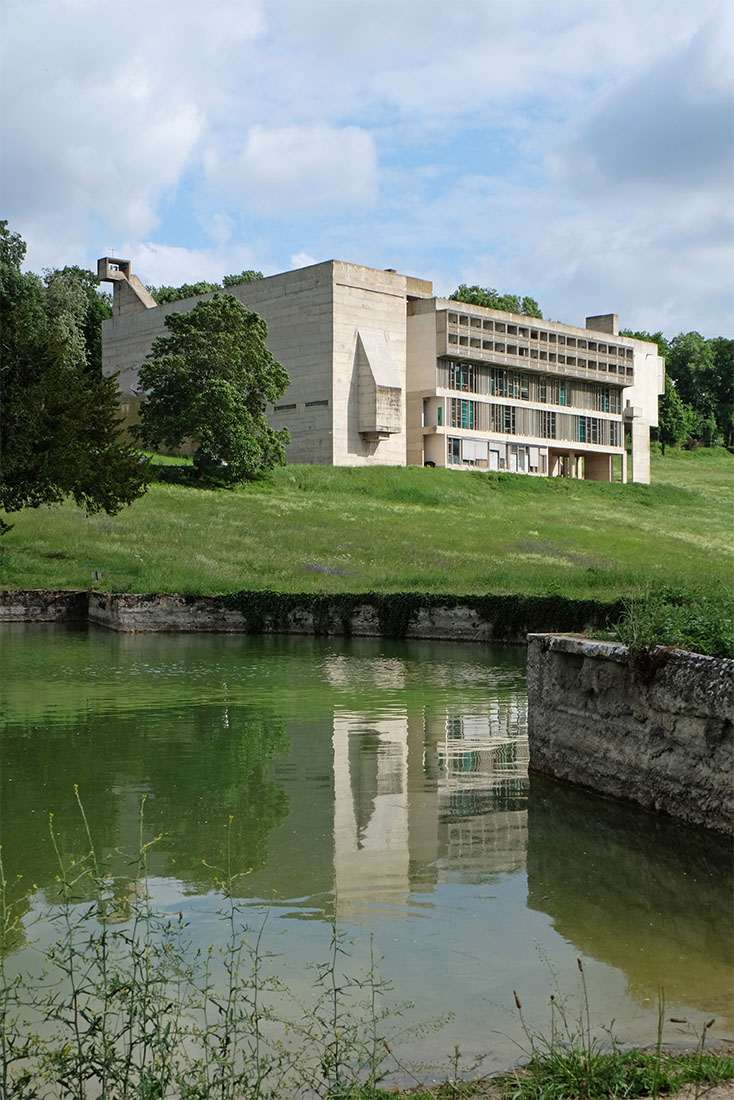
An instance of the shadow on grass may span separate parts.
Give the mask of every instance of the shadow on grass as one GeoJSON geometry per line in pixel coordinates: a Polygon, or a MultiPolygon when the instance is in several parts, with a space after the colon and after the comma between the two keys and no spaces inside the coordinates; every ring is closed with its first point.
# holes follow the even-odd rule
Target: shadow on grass
{"type": "Polygon", "coordinates": [[[221,489],[233,489],[238,483],[234,482],[223,473],[218,475],[205,473],[191,465],[163,465],[151,464],[150,469],[151,480],[166,484],[183,486],[187,488],[212,490],[221,489]]]}

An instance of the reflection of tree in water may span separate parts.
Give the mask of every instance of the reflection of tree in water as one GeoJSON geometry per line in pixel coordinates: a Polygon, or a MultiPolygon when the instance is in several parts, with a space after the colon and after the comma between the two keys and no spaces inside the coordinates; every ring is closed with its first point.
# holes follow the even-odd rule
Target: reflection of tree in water
{"type": "Polygon", "coordinates": [[[165,833],[167,847],[176,860],[176,876],[200,887],[211,883],[211,871],[202,865],[202,857],[224,869],[227,851],[226,833],[229,815],[233,815],[231,838],[232,869],[236,872],[257,868],[266,861],[268,835],[288,815],[288,798],[281,784],[266,775],[273,755],[289,749],[284,721],[251,713],[245,708],[205,707],[188,711],[178,731],[187,735],[187,751],[177,754],[167,750],[149,759],[148,770],[153,794],[146,813],[151,830],[165,833]]]}
{"type": "Polygon", "coordinates": [[[528,799],[528,907],[549,914],[557,931],[574,944],[577,950],[621,970],[626,975],[630,995],[639,1002],[655,999],[661,985],[669,1004],[681,1001],[726,1018],[731,1018],[732,926],[732,870],[728,845],[723,839],[703,830],[689,828],[675,820],[594,796],[569,785],[533,775],[528,799]]]}
{"type": "MultiPolygon", "coordinates": [[[[8,879],[22,872],[25,882],[48,888],[58,870],[48,833],[48,815],[51,811],[66,854],[70,857],[86,852],[88,844],[74,796],[74,784],[78,784],[94,844],[101,853],[118,846],[131,855],[138,850],[140,799],[146,793],[145,840],[161,832],[164,840],[150,851],[149,870],[156,874],[174,874],[198,888],[211,884],[212,874],[201,861],[224,866],[228,817],[234,815],[231,838],[234,868],[238,871],[258,866],[266,859],[268,833],[288,815],[288,799],[281,785],[266,776],[273,755],[289,748],[284,722],[251,708],[212,706],[188,706],[181,712],[145,710],[117,713],[108,724],[97,712],[60,725],[6,727],[3,737],[3,849],[8,879]]],[[[129,861],[120,859],[117,871],[130,873],[129,861]]]]}

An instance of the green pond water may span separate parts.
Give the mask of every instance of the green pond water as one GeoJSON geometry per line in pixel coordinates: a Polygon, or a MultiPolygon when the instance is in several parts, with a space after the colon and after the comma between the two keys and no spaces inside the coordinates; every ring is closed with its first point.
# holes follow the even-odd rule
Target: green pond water
{"type": "MultiPolygon", "coordinates": [[[[343,967],[359,974],[372,936],[382,975],[394,985],[393,1004],[412,1002],[393,1030],[441,1015],[442,1029],[392,1039],[404,1063],[445,1067],[455,1044],[486,1073],[516,1063],[522,1036],[514,1013],[513,990],[519,991],[528,1021],[546,1028],[552,966],[573,1002],[578,984],[577,956],[584,958],[593,1021],[613,1025],[621,1041],[654,1042],[658,991],[664,989],[667,1016],[689,1019],[690,1025],[665,1023],[666,1041],[691,1042],[691,1029],[716,1016],[712,1040],[732,1036],[732,871],[728,845],[712,835],[527,774],[525,655],[520,649],[373,640],[124,635],[84,628],[14,624],[0,629],[2,664],[2,850],[7,880],[37,885],[13,962],[37,973],[44,944],[43,924],[31,924],[55,898],[57,866],[48,832],[49,811],[69,855],[87,848],[74,793],[77,783],[97,851],[137,851],[142,795],[146,838],[163,835],[150,851],[149,872],[157,905],[186,914],[193,950],[224,937],[212,867],[223,862],[229,815],[235,868],[246,872],[236,887],[249,911],[294,996],[309,997],[315,964],[327,958],[334,920],[352,942],[343,967]]],[[[131,899],[140,886],[122,855],[116,859],[131,899]]]]}

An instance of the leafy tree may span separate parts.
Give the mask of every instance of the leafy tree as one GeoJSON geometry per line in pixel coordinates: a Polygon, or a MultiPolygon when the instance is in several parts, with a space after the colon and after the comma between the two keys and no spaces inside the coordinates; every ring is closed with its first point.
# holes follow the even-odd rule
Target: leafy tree
{"type": "Polygon", "coordinates": [[[698,435],[700,418],[693,408],[682,401],[672,380],[666,374],[665,385],[665,393],[659,398],[658,413],[658,437],[664,454],[666,445],[674,446],[684,443],[698,435]]]}
{"type": "Polygon", "coordinates": [[[87,304],[83,308],[83,318],[82,327],[86,352],[86,366],[89,371],[98,375],[102,375],[102,321],[113,316],[110,296],[100,292],[98,278],[92,271],[75,266],[65,266],[62,270],[48,271],[44,273],[44,281],[48,287],[52,280],[60,276],[75,282],[83,288],[87,304]]]}
{"type": "Polygon", "coordinates": [[[666,363],[666,369],[674,381],[683,401],[690,404],[705,417],[714,409],[714,358],[712,344],[697,332],[680,333],[671,341],[666,363]]]}
{"type": "Polygon", "coordinates": [[[219,291],[225,288],[244,283],[249,283],[263,278],[262,271],[244,270],[238,274],[224,275],[221,284],[202,281],[191,284],[185,283],[178,287],[163,285],[158,287],[150,285],[147,289],[159,305],[219,291]]]}
{"type": "Polygon", "coordinates": [[[718,337],[709,340],[713,350],[714,398],[717,427],[726,446],[734,448],[734,339],[718,337]]]}
{"type": "Polygon", "coordinates": [[[225,275],[222,280],[222,286],[225,288],[244,283],[249,283],[263,279],[263,273],[259,271],[249,270],[244,270],[239,274],[225,275]]]}
{"type": "MultiPolygon", "coordinates": [[[[0,379],[3,400],[0,415],[0,510],[9,513],[23,508],[58,503],[69,495],[88,510],[115,513],[145,492],[146,471],[135,448],[121,441],[117,383],[91,369],[84,330],[90,309],[86,284],[74,268],[49,273],[44,284],[37,276],[20,270],[26,247],[19,235],[9,231],[7,222],[0,222],[0,308],[4,322],[0,347],[0,379]]],[[[8,524],[0,520],[0,534],[10,529],[8,524]]]]}
{"type": "Polygon", "coordinates": [[[660,424],[659,437],[663,445],[696,439],[708,447],[722,442],[734,447],[734,340],[721,337],[706,339],[697,332],[681,333],[669,341],[659,332],[621,330],[621,335],[657,343],[660,353],[666,360],[666,392],[660,401],[660,424]],[[667,385],[672,380],[672,389],[667,385]]]}
{"type": "Polygon", "coordinates": [[[680,333],[671,341],[667,364],[668,372],[675,382],[682,399],[693,407],[700,416],[702,441],[708,446],[722,441],[734,446],[734,340],[722,338],[705,339],[697,332],[680,333]]]}
{"type": "Polygon", "coordinates": [[[621,329],[619,335],[627,337],[657,344],[659,353],[666,361],[670,351],[670,344],[661,331],[652,333],[642,330],[634,331],[630,329],[621,329]]]}
{"type": "Polygon", "coordinates": [[[531,297],[522,297],[510,294],[500,295],[496,289],[481,287],[477,285],[470,286],[462,284],[450,295],[450,299],[476,305],[542,319],[542,312],[537,302],[531,297]]]}
{"type": "Polygon", "coordinates": [[[178,287],[164,285],[158,287],[150,285],[146,287],[158,305],[161,305],[191,297],[198,296],[221,290],[221,285],[214,283],[202,281],[193,284],[183,284],[178,287]]]}
{"type": "Polygon", "coordinates": [[[285,463],[284,445],[289,441],[289,432],[270,429],[265,414],[266,402],[276,403],[290,382],[286,371],[273,357],[264,343],[268,332],[264,321],[230,295],[215,294],[212,299],[198,303],[189,313],[169,315],[164,321],[171,334],[157,338],[139,373],[139,384],[145,395],[140,408],[139,438],[148,446],[180,447],[186,440],[194,442],[194,460],[201,474],[209,476],[224,467],[224,478],[234,482],[252,478],[268,468],[285,463]]]}

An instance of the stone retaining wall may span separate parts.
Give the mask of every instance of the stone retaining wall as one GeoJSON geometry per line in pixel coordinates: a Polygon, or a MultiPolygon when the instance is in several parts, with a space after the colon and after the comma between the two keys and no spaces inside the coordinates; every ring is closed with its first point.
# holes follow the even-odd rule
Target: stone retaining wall
{"type": "Polygon", "coordinates": [[[528,639],[528,683],[530,768],[602,793],[676,816],[688,822],[730,835],[734,832],[734,662],[658,646],[648,654],[634,656],[622,645],[560,635],[531,634],[528,639]]]}
{"type": "Polygon", "coordinates": [[[578,630],[599,626],[620,614],[619,605],[552,597],[500,596],[441,596],[416,593],[321,594],[286,594],[270,592],[242,592],[228,596],[204,597],[173,595],[104,594],[97,592],[5,592],[0,592],[0,621],[61,621],[65,618],[87,619],[91,623],[121,632],[228,632],[371,636],[416,639],[524,643],[528,631],[547,629],[578,630]]]}
{"type": "MultiPolygon", "coordinates": [[[[227,607],[217,598],[191,598],[159,595],[151,596],[102,595],[90,593],[88,618],[90,622],[124,632],[219,632],[284,633],[296,635],[344,635],[378,637],[384,633],[378,610],[368,603],[351,607],[346,623],[343,609],[326,601],[315,611],[307,607],[294,607],[276,614],[264,614],[258,623],[244,612],[227,607]]],[[[418,610],[405,626],[405,638],[488,642],[493,640],[493,624],[485,621],[474,611],[465,607],[438,607],[418,610]]],[[[514,641],[525,641],[521,633],[514,641]]]]}
{"type": "Polygon", "coordinates": [[[0,592],[0,622],[46,622],[85,621],[88,615],[89,593],[85,590],[32,590],[30,591],[10,591],[0,592]]]}

